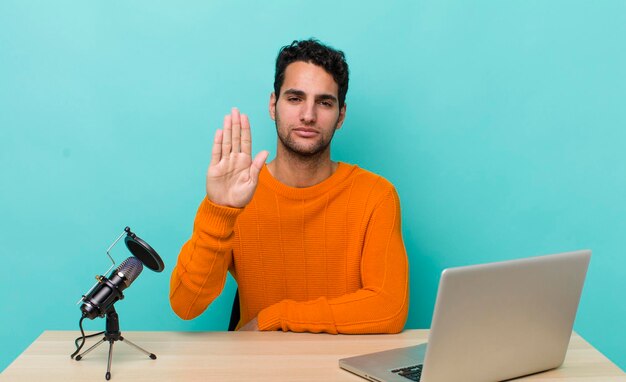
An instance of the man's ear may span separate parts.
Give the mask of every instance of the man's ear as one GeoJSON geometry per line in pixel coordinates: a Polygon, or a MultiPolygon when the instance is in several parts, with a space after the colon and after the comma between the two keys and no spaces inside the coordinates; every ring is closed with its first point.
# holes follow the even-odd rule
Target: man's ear
{"type": "Polygon", "coordinates": [[[275,121],[276,119],[275,115],[276,113],[276,101],[277,101],[276,97],[275,92],[272,92],[270,96],[269,107],[269,112],[271,119],[275,121]]]}
{"type": "Polygon", "coordinates": [[[336,130],[340,129],[345,119],[346,113],[347,105],[345,102],[344,104],[340,110],[337,124],[336,129],[336,130]]]}

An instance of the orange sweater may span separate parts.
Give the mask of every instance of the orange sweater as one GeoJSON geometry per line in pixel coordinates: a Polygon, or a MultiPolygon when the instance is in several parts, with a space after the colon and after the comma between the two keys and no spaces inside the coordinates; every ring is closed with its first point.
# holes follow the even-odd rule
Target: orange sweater
{"type": "Polygon", "coordinates": [[[264,166],[253,200],[244,208],[238,209],[215,205],[205,198],[198,209],[191,239],[183,246],[171,278],[170,302],[173,309],[182,319],[190,319],[200,315],[222,291],[228,270],[238,283],[241,312],[240,326],[257,316],[260,330],[272,330],[362,334],[367,333],[396,333],[402,331],[408,312],[408,262],[402,238],[399,199],[393,186],[383,178],[353,165],[340,163],[335,173],[320,184],[306,188],[291,188],[277,181],[264,166]]]}

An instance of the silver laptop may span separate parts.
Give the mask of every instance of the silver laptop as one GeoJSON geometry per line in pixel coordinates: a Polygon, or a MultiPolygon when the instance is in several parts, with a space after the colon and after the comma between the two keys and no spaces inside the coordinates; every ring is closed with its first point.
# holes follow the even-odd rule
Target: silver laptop
{"type": "Polygon", "coordinates": [[[445,269],[441,276],[435,308],[427,344],[397,349],[342,359],[338,362],[341,368],[373,381],[379,381],[468,382],[502,381],[558,367],[564,360],[592,251],[583,250],[573,252],[493,263],[445,269]]]}

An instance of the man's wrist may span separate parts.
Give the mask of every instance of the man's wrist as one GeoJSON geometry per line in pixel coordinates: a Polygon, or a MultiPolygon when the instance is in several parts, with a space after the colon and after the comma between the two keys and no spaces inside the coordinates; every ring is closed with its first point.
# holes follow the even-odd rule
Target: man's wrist
{"type": "Polygon", "coordinates": [[[214,203],[206,197],[205,197],[199,207],[195,222],[198,227],[204,227],[203,230],[214,230],[214,234],[220,235],[233,229],[237,218],[244,209],[224,206],[219,205],[214,203]]]}

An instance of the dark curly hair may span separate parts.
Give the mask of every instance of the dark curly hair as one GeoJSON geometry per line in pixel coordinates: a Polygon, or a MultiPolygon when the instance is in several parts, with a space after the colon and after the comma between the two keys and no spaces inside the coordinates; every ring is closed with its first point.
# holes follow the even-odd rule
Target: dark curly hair
{"type": "Polygon", "coordinates": [[[343,107],[348,88],[349,76],[348,66],[343,52],[332,48],[321,43],[317,40],[312,38],[307,40],[295,41],[288,45],[281,48],[276,60],[276,67],[274,85],[274,90],[277,101],[279,97],[280,92],[285,76],[285,71],[288,65],[294,62],[301,61],[314,64],[323,68],[326,72],[330,74],[338,85],[338,102],[340,110],[343,107]]]}

